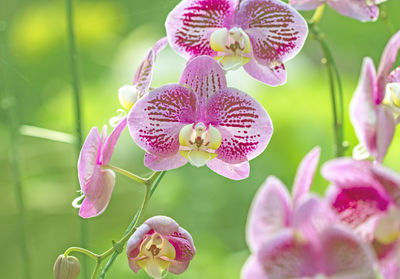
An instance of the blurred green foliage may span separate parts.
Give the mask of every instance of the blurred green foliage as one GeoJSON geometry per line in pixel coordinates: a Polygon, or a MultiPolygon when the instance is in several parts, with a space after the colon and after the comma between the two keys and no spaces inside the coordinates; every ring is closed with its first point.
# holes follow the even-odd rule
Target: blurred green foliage
{"type": "MultiPolygon", "coordinates": [[[[168,172],[150,203],[146,217],[160,214],[171,216],[192,233],[197,249],[197,254],[188,271],[181,278],[214,278],[223,279],[239,278],[241,268],[249,253],[245,241],[245,224],[249,206],[256,191],[268,175],[275,175],[283,180],[290,189],[299,160],[316,144],[322,147],[321,164],[333,157],[333,138],[331,109],[326,72],[320,62],[322,55],[317,43],[309,38],[302,53],[287,64],[288,84],[274,89],[253,80],[241,70],[228,74],[228,84],[251,94],[265,106],[273,120],[275,131],[269,146],[263,154],[252,161],[250,178],[237,182],[223,178],[204,167],[199,169],[189,166],[168,172]]],[[[64,2],[55,0],[15,1],[1,0],[0,24],[6,31],[9,58],[0,57],[1,72],[8,77],[1,80],[0,89],[9,88],[16,99],[18,117],[21,124],[33,125],[70,133],[74,133],[72,92],[70,78],[64,2]]],[[[136,68],[150,46],[159,38],[165,35],[164,22],[168,13],[180,0],[96,0],[75,0],[75,18],[83,98],[83,124],[86,135],[92,126],[103,126],[119,107],[117,95],[118,88],[131,82],[136,68]]],[[[19,144],[24,197],[27,209],[27,239],[32,268],[30,279],[51,278],[53,262],[67,247],[79,244],[80,239],[77,211],[71,207],[71,202],[77,195],[76,153],[74,146],[30,137],[21,137],[19,144]]],[[[382,51],[390,36],[381,20],[375,23],[363,23],[341,16],[328,7],[320,25],[334,53],[344,82],[346,110],[357,83],[363,56],[371,56],[377,64],[382,51]]],[[[21,278],[22,259],[18,245],[16,221],[17,211],[11,172],[8,133],[3,109],[0,115],[0,198],[1,278],[21,278]]],[[[142,187],[118,175],[113,197],[106,212],[99,217],[87,220],[88,228],[89,249],[99,253],[110,247],[112,239],[119,239],[138,207],[144,192],[142,187]]],[[[134,144],[126,130],[121,138],[111,162],[143,176],[151,172],[143,166],[143,152],[134,144]]],[[[154,87],[177,81],[184,66],[184,60],[168,49],[159,55],[153,82],[154,87]]],[[[108,278],[134,278],[133,274],[128,267],[126,257],[121,255],[111,270],[108,278]]],[[[398,160],[400,152],[399,133],[397,134],[385,162],[389,166],[400,171],[398,160]]],[[[398,14],[400,1],[390,0],[387,4],[389,19],[398,30],[400,26],[398,14]]],[[[345,138],[349,143],[348,156],[357,142],[352,127],[346,114],[345,138]]],[[[328,185],[318,173],[312,188],[322,194],[328,185]]],[[[141,271],[136,278],[148,278],[141,271]]],[[[306,12],[304,17],[309,18],[312,13],[306,12]]]]}

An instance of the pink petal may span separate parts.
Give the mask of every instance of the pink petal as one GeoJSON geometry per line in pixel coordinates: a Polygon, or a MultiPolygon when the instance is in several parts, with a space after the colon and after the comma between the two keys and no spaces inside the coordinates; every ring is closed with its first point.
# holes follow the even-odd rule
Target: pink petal
{"type": "Polygon", "coordinates": [[[398,54],[400,46],[400,31],[398,31],[390,40],[386,46],[384,51],[382,55],[378,71],[378,94],[379,92],[377,103],[379,103],[383,100],[385,92],[386,82],[387,84],[387,79],[392,70],[398,54]]]}
{"type": "Polygon", "coordinates": [[[225,75],[224,71],[218,63],[213,58],[206,56],[200,56],[190,60],[185,68],[180,80],[180,84],[184,84],[190,87],[196,95],[200,106],[202,106],[197,110],[201,111],[204,109],[203,106],[206,103],[207,99],[222,89],[227,87],[225,75]]]}
{"type": "Polygon", "coordinates": [[[233,164],[227,163],[217,158],[215,158],[207,162],[207,166],[212,170],[217,173],[223,176],[233,180],[241,180],[247,178],[249,175],[250,169],[249,162],[247,161],[237,164],[233,164]]]}
{"type": "Polygon", "coordinates": [[[377,176],[381,183],[384,188],[391,198],[399,205],[400,205],[400,174],[380,164],[375,164],[372,168],[373,173],[377,176]]]}
{"type": "Polygon", "coordinates": [[[396,127],[396,120],[393,116],[392,112],[384,107],[380,106],[377,111],[377,149],[377,154],[376,159],[378,162],[382,162],[384,157],[385,156],[394,136],[395,131],[396,127]]]}
{"type": "Polygon", "coordinates": [[[363,22],[370,21],[376,21],[379,14],[379,10],[378,6],[374,4],[370,5],[367,1],[361,0],[327,0],[328,4],[335,10],[343,15],[354,18],[363,22]]]}
{"type": "Polygon", "coordinates": [[[109,170],[102,170],[100,165],[96,165],[93,175],[85,186],[84,195],[85,193],[85,198],[81,205],[80,209],[79,214],[82,218],[89,218],[97,216],[104,212],[111,198],[111,196],[115,183],[115,175],[113,171],[109,170]]]}
{"type": "Polygon", "coordinates": [[[172,261],[170,265],[167,270],[168,270],[168,272],[179,275],[186,271],[189,266],[190,262],[191,261],[178,262],[180,261],[172,261]]]}
{"type": "Polygon", "coordinates": [[[268,278],[261,264],[257,259],[255,256],[250,256],[249,258],[242,269],[241,276],[242,279],[268,279],[268,278]]]}
{"type": "Polygon", "coordinates": [[[166,157],[160,157],[153,155],[149,153],[146,153],[145,156],[144,161],[144,165],[149,168],[155,171],[160,171],[169,170],[181,167],[187,163],[187,159],[186,159],[178,153],[172,156],[166,157]]]}
{"type": "Polygon", "coordinates": [[[277,236],[266,243],[262,248],[257,255],[258,261],[262,264],[268,279],[299,278],[308,277],[312,277],[320,273],[319,267],[321,259],[316,253],[313,246],[308,242],[304,242],[298,239],[298,238],[292,230],[284,230],[277,236]]]}
{"type": "Polygon", "coordinates": [[[179,226],[177,222],[171,218],[166,216],[154,216],[145,221],[145,225],[146,224],[152,229],[156,232],[162,235],[167,236],[168,236],[179,230],[179,226]]]}
{"type": "Polygon", "coordinates": [[[374,270],[374,257],[370,247],[360,241],[356,236],[342,228],[332,227],[327,229],[320,235],[321,249],[323,253],[324,262],[323,273],[332,276],[328,278],[353,279],[374,279],[376,278],[374,270]]]}
{"type": "Polygon", "coordinates": [[[369,152],[372,156],[377,156],[377,151],[376,141],[377,133],[377,115],[374,97],[377,93],[376,84],[376,77],[375,68],[373,62],[370,58],[365,58],[363,63],[361,75],[359,83],[350,104],[350,118],[351,120],[358,138],[361,144],[366,147],[369,152]]]}
{"type": "Polygon", "coordinates": [[[183,56],[187,58],[200,55],[206,55],[215,56],[216,52],[211,49],[209,39],[212,32],[218,28],[228,27],[233,20],[233,16],[236,4],[236,0],[186,0],[180,2],[168,16],[166,22],[167,35],[169,42],[173,49],[183,56]]]}
{"type": "Polygon", "coordinates": [[[168,236],[168,239],[170,243],[174,246],[176,253],[175,261],[184,262],[186,262],[192,260],[196,251],[194,245],[193,240],[191,236],[187,231],[182,228],[179,228],[179,229],[168,236]]]}
{"type": "Polygon", "coordinates": [[[379,262],[379,268],[381,273],[383,277],[381,278],[390,279],[396,279],[400,278],[400,264],[399,266],[400,258],[400,254],[399,247],[397,247],[397,251],[388,257],[387,257],[379,262]]]}
{"type": "Polygon", "coordinates": [[[84,191],[86,185],[92,176],[95,169],[95,167],[99,160],[101,148],[101,138],[97,127],[93,127],[90,131],[83,145],[79,156],[78,163],[78,173],[80,185],[82,190],[84,191]]]}
{"type": "Polygon", "coordinates": [[[284,65],[282,64],[279,66],[269,67],[268,65],[266,66],[259,63],[254,59],[252,59],[247,63],[243,67],[248,74],[257,80],[258,80],[271,86],[278,86],[286,83],[286,71],[284,65]]]}
{"type": "Polygon", "coordinates": [[[270,176],[257,192],[250,209],[247,225],[247,230],[246,234],[248,243],[251,250],[257,251],[264,242],[274,236],[285,227],[289,226],[291,210],[291,200],[287,189],[283,183],[277,178],[273,176],[270,176]]]}
{"type": "Polygon", "coordinates": [[[101,160],[104,165],[108,164],[111,158],[113,151],[118,140],[121,134],[125,128],[127,124],[127,121],[126,116],[125,118],[121,120],[113,130],[107,139],[102,150],[102,156],[101,160]]]}
{"type": "Polygon", "coordinates": [[[151,83],[153,70],[153,66],[158,52],[165,48],[168,42],[167,38],[165,37],[156,42],[152,49],[149,50],[145,58],[137,70],[135,74],[134,80],[133,84],[136,85],[136,89],[140,92],[140,96],[142,96],[148,92],[151,83]]]}
{"type": "Polygon", "coordinates": [[[308,193],[312,184],[315,172],[318,165],[320,154],[320,147],[316,147],[308,153],[302,161],[299,166],[296,175],[294,184],[292,189],[293,197],[293,204],[296,204],[300,198],[308,193]]]}
{"type": "Polygon", "coordinates": [[[262,153],[268,144],[273,132],[272,123],[265,109],[254,99],[245,93],[233,88],[227,88],[222,90],[217,94],[213,95],[209,100],[207,106],[207,114],[208,122],[218,129],[222,136],[222,141],[221,145],[217,151],[219,159],[225,162],[236,164],[252,159],[262,153]]]}
{"type": "Polygon", "coordinates": [[[325,0],[290,0],[289,3],[292,6],[296,9],[299,10],[311,10],[315,9],[319,6],[325,3],[325,0]]]}
{"type": "Polygon", "coordinates": [[[273,62],[279,62],[283,63],[292,58],[300,51],[303,46],[307,36],[308,30],[307,24],[303,17],[294,9],[281,1],[275,0],[243,0],[240,9],[236,15],[235,21],[247,34],[250,38],[254,55],[257,61],[265,66],[269,66],[273,62]]]}
{"type": "Polygon", "coordinates": [[[308,196],[307,198],[303,198],[298,206],[293,213],[293,222],[292,226],[302,232],[302,235],[311,241],[315,241],[319,238],[319,234],[323,231],[328,227],[337,222],[337,219],[334,212],[331,207],[326,200],[321,199],[314,196],[308,196]]]}
{"type": "Polygon", "coordinates": [[[332,160],[324,164],[321,170],[322,176],[337,186],[342,188],[359,187],[368,186],[373,187],[377,189],[381,189],[381,185],[379,181],[373,174],[371,171],[372,166],[372,162],[368,161],[358,161],[347,158],[341,158],[332,160]]]}
{"type": "Polygon", "coordinates": [[[171,84],[156,89],[146,95],[138,101],[130,111],[128,115],[128,125],[130,133],[135,142],[144,150],[156,156],[165,157],[175,155],[179,149],[179,133],[181,128],[185,125],[195,122],[196,102],[196,97],[192,91],[179,85],[171,84]]]}

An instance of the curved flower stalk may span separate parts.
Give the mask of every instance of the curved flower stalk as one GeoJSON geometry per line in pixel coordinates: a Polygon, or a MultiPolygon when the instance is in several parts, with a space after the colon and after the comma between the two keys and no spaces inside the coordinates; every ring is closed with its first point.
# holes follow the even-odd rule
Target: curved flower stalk
{"type": "Polygon", "coordinates": [[[362,243],[348,230],[340,225],[334,213],[327,202],[308,193],[318,161],[320,149],[316,148],[307,155],[300,165],[298,170],[293,188],[293,199],[291,199],[284,185],[276,177],[269,177],[264,185],[257,193],[250,211],[247,230],[247,238],[252,254],[242,271],[242,279],[323,278],[360,278],[371,279],[375,278],[373,267],[373,254],[367,245],[362,243]]]}
{"type": "Polygon", "coordinates": [[[283,63],[294,57],[301,49],[307,36],[308,31],[306,22],[300,14],[288,5],[278,0],[182,0],[169,15],[166,21],[167,34],[170,45],[181,55],[186,58],[190,58],[201,55],[206,55],[216,58],[226,71],[236,69],[243,65],[246,72],[254,78],[269,85],[274,86],[286,83],[286,71],[283,63]]]}
{"type": "Polygon", "coordinates": [[[173,219],[163,216],[156,216],[149,219],[142,224],[130,238],[127,245],[127,254],[130,267],[136,273],[143,268],[150,277],[158,279],[162,278],[167,271],[176,274],[181,274],[187,269],[196,252],[191,235],[177,224],[173,219]]]}
{"type": "Polygon", "coordinates": [[[165,37],[155,43],[155,44],[148,52],[135,74],[133,82],[133,85],[126,85],[120,88],[118,93],[121,106],[125,109],[129,111],[139,98],[143,97],[149,90],[152,78],[153,71],[153,67],[158,53],[163,50],[168,43],[168,39],[165,37]]]}
{"type": "Polygon", "coordinates": [[[115,146],[122,132],[127,124],[127,120],[123,119],[114,129],[107,138],[107,126],[104,126],[101,135],[96,127],[92,128],[87,137],[83,145],[78,161],[78,173],[81,190],[83,195],[74,200],[73,205],[80,208],[79,215],[84,218],[94,217],[104,212],[110,200],[115,182],[115,173],[111,170],[102,168],[102,166],[107,165],[111,158],[115,146]],[[82,204],[78,205],[78,202],[84,198],[82,204]]]}
{"type": "Polygon", "coordinates": [[[377,73],[373,62],[371,58],[365,58],[359,83],[350,105],[350,116],[362,149],[365,149],[366,156],[356,156],[362,158],[373,156],[378,162],[382,161],[390,145],[393,138],[396,126],[400,120],[400,66],[393,70],[393,68],[400,46],[400,32],[397,32],[388,43],[383,53],[377,73]]]}
{"type": "Polygon", "coordinates": [[[141,98],[131,110],[128,116],[128,125],[131,135],[136,143],[146,151],[144,164],[152,170],[159,171],[177,168],[184,165],[188,162],[197,167],[206,165],[214,171],[231,179],[243,179],[249,175],[249,161],[262,153],[268,144],[273,130],[271,121],[265,109],[254,99],[245,93],[235,89],[227,87],[224,72],[215,60],[206,56],[201,56],[191,60],[186,67],[180,79],[180,84],[171,84],[158,88],[141,98]]]}
{"type": "Polygon", "coordinates": [[[330,161],[324,165],[322,171],[323,176],[333,184],[327,191],[327,200],[332,206],[342,222],[354,231],[366,241],[372,244],[379,259],[382,272],[387,274],[386,279],[399,278],[400,274],[400,268],[393,269],[388,267],[399,259],[400,251],[399,243],[400,239],[400,174],[397,173],[381,165],[373,163],[369,161],[356,161],[346,158],[330,161]]]}
{"type": "Polygon", "coordinates": [[[387,0],[290,0],[289,3],[295,8],[299,10],[312,10],[317,8],[317,7],[326,3],[342,15],[356,19],[363,22],[370,21],[376,21],[379,15],[379,9],[378,5],[387,0]]]}

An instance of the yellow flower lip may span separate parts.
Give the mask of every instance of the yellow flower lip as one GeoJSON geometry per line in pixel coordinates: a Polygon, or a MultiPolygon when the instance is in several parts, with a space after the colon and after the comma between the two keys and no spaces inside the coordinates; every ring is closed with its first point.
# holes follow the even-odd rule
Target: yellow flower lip
{"type": "Polygon", "coordinates": [[[229,30],[226,28],[220,28],[216,30],[211,34],[210,41],[210,47],[219,54],[214,58],[222,65],[225,70],[232,70],[236,69],[250,61],[250,57],[249,57],[251,46],[250,40],[248,36],[242,29],[237,27],[234,27],[229,30]]]}
{"type": "Polygon", "coordinates": [[[382,104],[390,110],[393,114],[396,119],[400,114],[400,83],[395,82],[393,83],[389,83],[386,85],[386,89],[385,96],[382,102],[382,104]]]}
{"type": "Polygon", "coordinates": [[[385,245],[387,245],[391,244],[399,238],[400,234],[400,210],[396,208],[391,208],[386,216],[382,217],[378,222],[375,232],[375,238],[381,243],[385,245]]]}
{"type": "Polygon", "coordinates": [[[179,140],[181,147],[179,153],[184,157],[193,165],[197,167],[204,166],[209,160],[214,159],[218,154],[214,152],[220,147],[221,143],[221,133],[214,127],[210,124],[207,128],[204,123],[200,122],[201,123],[185,125],[181,130],[179,134],[179,140]]]}

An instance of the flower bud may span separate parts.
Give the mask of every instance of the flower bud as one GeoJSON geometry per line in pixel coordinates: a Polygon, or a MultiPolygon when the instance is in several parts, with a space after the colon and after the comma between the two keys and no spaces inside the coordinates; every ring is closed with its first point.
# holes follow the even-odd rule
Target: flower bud
{"type": "Polygon", "coordinates": [[[79,260],[76,257],[70,256],[65,257],[64,255],[60,255],[57,259],[55,263],[53,268],[54,278],[57,279],[75,279],[78,275],[80,273],[81,267],[79,260]]]}

